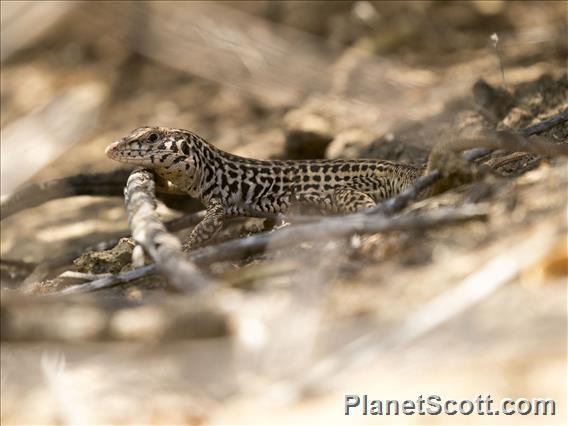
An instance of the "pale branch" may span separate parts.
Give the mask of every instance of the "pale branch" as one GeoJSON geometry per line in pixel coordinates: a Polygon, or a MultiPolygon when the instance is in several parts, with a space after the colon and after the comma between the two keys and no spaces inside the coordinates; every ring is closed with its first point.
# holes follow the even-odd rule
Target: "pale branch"
{"type": "Polygon", "coordinates": [[[87,280],[91,281],[111,276],[112,274],[108,273],[98,274],[78,272],[76,271],[66,271],[62,273],[56,278],[67,278],[87,280]]]}
{"type": "Polygon", "coordinates": [[[184,292],[193,292],[201,290],[213,284],[213,280],[208,277],[195,266],[193,262],[187,260],[183,255],[181,243],[178,238],[168,232],[156,211],[155,183],[153,173],[145,169],[136,169],[129,176],[125,190],[125,203],[133,238],[138,243],[143,246],[145,250],[172,284],[184,292]]]}

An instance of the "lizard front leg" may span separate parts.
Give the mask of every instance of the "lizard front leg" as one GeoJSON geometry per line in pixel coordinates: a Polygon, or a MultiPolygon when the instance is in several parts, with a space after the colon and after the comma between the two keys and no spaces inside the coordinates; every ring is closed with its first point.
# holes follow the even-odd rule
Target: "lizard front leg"
{"type": "Polygon", "coordinates": [[[194,228],[183,245],[183,249],[186,251],[198,247],[215,236],[223,227],[225,216],[225,208],[218,199],[211,199],[208,205],[205,216],[194,228]]]}

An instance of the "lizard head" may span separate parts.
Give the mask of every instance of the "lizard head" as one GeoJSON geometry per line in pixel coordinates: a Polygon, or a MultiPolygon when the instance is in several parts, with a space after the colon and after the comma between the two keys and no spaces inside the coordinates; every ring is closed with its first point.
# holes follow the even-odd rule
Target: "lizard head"
{"type": "Polygon", "coordinates": [[[169,136],[169,129],[158,127],[142,127],[134,130],[128,135],[123,138],[112,143],[106,148],[105,152],[108,157],[114,160],[126,163],[130,163],[142,166],[153,167],[155,158],[156,159],[167,151],[166,140],[171,140],[169,136]]]}
{"type": "Polygon", "coordinates": [[[106,148],[105,152],[108,157],[119,162],[129,163],[150,168],[154,168],[169,167],[184,160],[191,159],[191,154],[194,137],[192,133],[185,130],[161,127],[142,127],[134,130],[127,136],[119,140],[112,143],[106,148]]]}
{"type": "Polygon", "coordinates": [[[136,165],[151,169],[159,176],[169,181],[193,196],[199,196],[198,189],[201,177],[200,154],[205,150],[208,143],[197,135],[187,130],[162,127],[142,127],[132,131],[129,135],[109,145],[106,149],[106,155],[110,158],[117,161],[136,165]]]}

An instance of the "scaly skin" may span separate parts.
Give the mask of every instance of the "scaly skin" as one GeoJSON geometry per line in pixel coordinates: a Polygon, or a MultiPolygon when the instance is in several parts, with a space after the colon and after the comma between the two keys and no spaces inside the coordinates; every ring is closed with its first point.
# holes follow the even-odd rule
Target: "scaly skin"
{"type": "Polygon", "coordinates": [[[296,206],[311,208],[324,213],[346,213],[360,211],[374,206],[376,202],[392,197],[413,184],[417,178],[436,168],[446,169],[446,179],[433,191],[438,192],[450,186],[450,180],[462,182],[469,179],[469,168],[462,162],[452,160],[451,151],[459,151],[478,146],[510,149],[517,144],[525,151],[539,152],[568,154],[568,147],[548,144],[532,140],[528,143],[514,139],[519,137],[506,134],[509,139],[486,135],[482,138],[477,137],[449,140],[438,143],[431,152],[428,167],[421,167],[387,161],[367,159],[355,160],[325,160],[273,161],[249,159],[225,152],[213,146],[197,135],[187,130],[161,127],[144,127],[135,130],[128,136],[107,146],[106,153],[109,157],[120,162],[135,164],[152,170],[175,190],[200,199],[207,208],[206,216],[193,230],[184,246],[187,249],[203,244],[221,230],[226,216],[251,216],[269,213],[284,213],[296,206]]]}
{"type": "Polygon", "coordinates": [[[120,162],[136,164],[153,170],[158,176],[174,185],[175,189],[200,199],[207,208],[207,215],[199,225],[195,227],[185,246],[189,248],[197,246],[213,237],[222,227],[224,218],[228,216],[252,216],[256,214],[286,212],[294,204],[312,207],[322,212],[335,213],[355,212],[374,206],[376,202],[393,196],[412,184],[422,174],[422,169],[409,165],[377,160],[321,160],[275,161],[248,159],[225,152],[213,146],[197,135],[187,130],[158,127],[143,127],[135,130],[127,137],[108,146],[105,152],[109,157],[120,162]]]}

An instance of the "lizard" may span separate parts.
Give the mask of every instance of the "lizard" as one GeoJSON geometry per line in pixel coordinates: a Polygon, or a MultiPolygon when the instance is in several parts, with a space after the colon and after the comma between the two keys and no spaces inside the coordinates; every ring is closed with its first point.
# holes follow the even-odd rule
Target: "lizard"
{"type": "Polygon", "coordinates": [[[125,137],[110,144],[106,149],[106,155],[112,159],[150,169],[170,191],[184,193],[201,201],[206,208],[205,216],[194,228],[184,243],[184,249],[189,250],[204,244],[215,236],[222,228],[226,218],[237,216],[252,216],[270,213],[286,213],[296,205],[308,206],[322,213],[341,214],[359,212],[373,207],[379,202],[396,195],[414,184],[417,179],[436,169],[444,169],[446,179],[421,195],[428,196],[446,189],[457,181],[463,183],[471,179],[471,168],[450,153],[476,147],[532,152],[548,155],[559,154],[568,155],[568,145],[547,143],[537,139],[529,141],[511,133],[503,132],[500,138],[488,134],[443,141],[435,145],[430,154],[428,164],[421,166],[376,159],[268,160],[260,160],[242,157],[223,151],[190,130],[162,127],[140,127],[125,137]]]}

